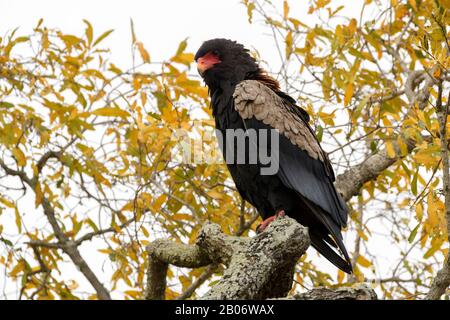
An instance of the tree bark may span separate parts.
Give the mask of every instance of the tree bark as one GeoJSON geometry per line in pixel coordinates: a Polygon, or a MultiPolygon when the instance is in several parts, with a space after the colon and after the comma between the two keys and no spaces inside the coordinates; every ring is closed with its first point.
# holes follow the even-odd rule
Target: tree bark
{"type": "Polygon", "coordinates": [[[291,300],[376,300],[377,296],[372,288],[365,285],[362,285],[356,288],[350,287],[345,287],[336,289],[324,288],[316,288],[309,291],[305,293],[297,294],[286,299],[291,300]]]}
{"type": "Polygon", "coordinates": [[[217,225],[212,225],[216,230],[208,233],[208,229],[204,229],[203,238],[198,244],[207,248],[213,248],[212,252],[216,253],[219,257],[226,256],[227,268],[223,276],[202,299],[264,299],[285,296],[291,288],[295,265],[298,259],[304,254],[310,243],[307,229],[290,218],[279,218],[271,224],[267,230],[253,238],[242,238],[238,241],[223,241],[224,236],[217,225]]]}
{"type": "MultiPolygon", "coordinates": [[[[281,217],[271,223],[267,229],[253,238],[230,236],[224,234],[218,225],[208,222],[203,226],[194,245],[177,244],[166,240],[158,240],[148,247],[149,258],[146,299],[164,299],[164,290],[166,283],[166,270],[168,263],[176,266],[193,268],[211,264],[223,263],[227,267],[222,277],[201,299],[226,299],[264,299],[285,297],[291,289],[296,263],[310,245],[310,241],[307,228],[288,217],[281,217]]],[[[372,299],[376,298],[374,291],[368,288],[360,289],[348,288],[335,290],[320,288],[302,295],[295,296],[290,299],[372,299]]]]}

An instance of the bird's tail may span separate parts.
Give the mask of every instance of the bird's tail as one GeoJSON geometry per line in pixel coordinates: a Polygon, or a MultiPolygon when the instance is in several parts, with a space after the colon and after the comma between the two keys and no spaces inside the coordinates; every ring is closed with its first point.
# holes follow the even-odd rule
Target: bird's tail
{"type": "Polygon", "coordinates": [[[306,200],[304,202],[314,217],[319,223],[316,227],[309,227],[309,233],[312,246],[321,254],[337,267],[346,273],[351,274],[353,270],[350,258],[344,244],[340,228],[328,215],[324,210],[306,200]]]}
{"type": "Polygon", "coordinates": [[[313,231],[309,231],[312,246],[322,255],[326,258],[337,267],[346,273],[351,274],[353,270],[348,254],[344,246],[338,243],[339,249],[342,253],[344,255],[345,259],[340,256],[333,247],[337,245],[330,245],[333,240],[328,237],[328,234],[324,237],[320,235],[313,231]]]}

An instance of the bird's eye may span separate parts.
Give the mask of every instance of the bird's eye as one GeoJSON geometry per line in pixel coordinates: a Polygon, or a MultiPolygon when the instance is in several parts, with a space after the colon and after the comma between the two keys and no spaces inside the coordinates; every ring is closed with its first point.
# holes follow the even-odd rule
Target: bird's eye
{"type": "Polygon", "coordinates": [[[218,50],[214,50],[212,53],[216,56],[219,56],[219,51],[218,50]]]}

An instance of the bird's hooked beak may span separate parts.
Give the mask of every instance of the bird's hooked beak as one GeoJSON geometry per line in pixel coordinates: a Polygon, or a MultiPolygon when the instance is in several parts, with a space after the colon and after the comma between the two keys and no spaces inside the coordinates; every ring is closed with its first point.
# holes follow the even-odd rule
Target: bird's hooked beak
{"type": "Polygon", "coordinates": [[[200,75],[203,76],[204,72],[211,68],[216,64],[220,63],[221,61],[218,56],[211,53],[208,53],[203,56],[197,59],[197,69],[200,75]]]}

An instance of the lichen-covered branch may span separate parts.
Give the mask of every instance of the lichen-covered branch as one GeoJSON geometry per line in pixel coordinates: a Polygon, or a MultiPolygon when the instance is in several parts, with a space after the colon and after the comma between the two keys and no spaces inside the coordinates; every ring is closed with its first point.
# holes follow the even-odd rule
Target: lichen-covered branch
{"type": "Polygon", "coordinates": [[[377,296],[373,289],[365,285],[362,285],[356,288],[352,287],[344,287],[336,289],[324,288],[316,288],[309,291],[305,293],[297,294],[285,299],[294,300],[376,300],[377,296]]]}
{"type": "Polygon", "coordinates": [[[147,251],[150,255],[150,259],[156,259],[166,263],[174,265],[179,267],[196,268],[209,265],[212,261],[206,251],[199,246],[195,245],[188,245],[174,242],[169,240],[161,239],[155,241],[147,247],[147,251]]]}
{"type": "Polygon", "coordinates": [[[147,247],[148,256],[147,277],[147,282],[145,296],[146,300],[163,300],[165,297],[166,280],[168,265],[171,264],[180,267],[197,268],[211,264],[212,261],[206,252],[200,247],[196,245],[189,245],[177,243],[167,240],[161,239],[155,241],[147,247]]]}
{"type": "MultiPolygon", "coordinates": [[[[232,252],[228,266],[223,276],[202,299],[262,299],[285,296],[291,288],[295,264],[309,246],[310,242],[307,229],[288,217],[275,220],[266,231],[253,238],[242,238],[246,241],[234,242],[229,242],[230,247],[225,249],[226,253],[232,252]]],[[[207,234],[210,239],[216,238],[216,234],[207,234]]],[[[222,238],[223,234],[219,233],[217,238],[222,238]]]]}
{"type": "MultiPolygon", "coordinates": [[[[223,233],[218,225],[208,222],[203,226],[195,244],[191,245],[180,244],[165,240],[157,240],[148,247],[149,260],[146,295],[146,299],[164,299],[167,267],[169,263],[176,266],[193,268],[209,264],[224,263],[227,267],[222,277],[201,299],[264,299],[285,297],[291,288],[296,263],[310,245],[310,241],[307,229],[289,217],[284,217],[276,220],[262,233],[253,238],[228,236],[223,233]]],[[[338,290],[319,288],[304,294],[292,297],[292,299],[376,299],[376,294],[369,288],[347,288],[338,290]]]]}
{"type": "Polygon", "coordinates": [[[309,246],[310,242],[307,229],[291,218],[285,217],[276,220],[262,233],[253,238],[230,236],[225,235],[218,225],[207,222],[202,228],[195,245],[180,244],[164,240],[155,241],[148,247],[149,257],[146,297],[148,299],[164,299],[166,268],[169,263],[176,266],[193,268],[199,267],[212,263],[222,263],[228,266],[223,276],[202,299],[261,299],[285,296],[291,288],[295,265],[297,261],[309,246]]]}

